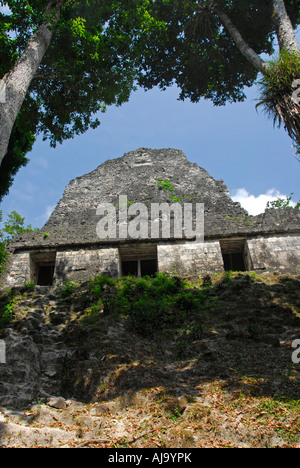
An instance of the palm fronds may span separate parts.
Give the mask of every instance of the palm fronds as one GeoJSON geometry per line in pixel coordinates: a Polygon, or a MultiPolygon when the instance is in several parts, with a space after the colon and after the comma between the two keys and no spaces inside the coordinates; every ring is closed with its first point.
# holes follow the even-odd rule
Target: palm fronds
{"type": "Polygon", "coordinates": [[[289,135],[298,148],[300,145],[300,103],[295,102],[292,98],[294,92],[293,83],[300,78],[300,54],[296,52],[285,51],[281,51],[278,57],[269,62],[269,66],[261,81],[258,83],[260,87],[260,98],[256,108],[263,106],[265,113],[273,119],[274,125],[278,124],[279,128],[283,124],[289,135]]]}

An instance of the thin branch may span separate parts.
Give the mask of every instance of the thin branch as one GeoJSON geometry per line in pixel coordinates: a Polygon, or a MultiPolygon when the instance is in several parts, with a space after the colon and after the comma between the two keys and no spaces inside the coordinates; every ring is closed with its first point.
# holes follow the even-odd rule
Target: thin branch
{"type": "Polygon", "coordinates": [[[219,17],[224,26],[232,37],[237,46],[240,51],[255,68],[263,74],[265,74],[268,67],[268,64],[264,61],[261,58],[248,44],[244,39],[236,27],[232,22],[226,13],[219,9],[214,0],[208,2],[209,9],[210,7],[215,14],[219,17]]]}

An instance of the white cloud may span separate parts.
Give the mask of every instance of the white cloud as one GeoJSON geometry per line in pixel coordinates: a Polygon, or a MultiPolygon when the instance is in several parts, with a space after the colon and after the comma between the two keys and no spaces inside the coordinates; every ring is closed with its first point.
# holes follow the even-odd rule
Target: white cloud
{"type": "Polygon", "coordinates": [[[35,224],[34,227],[38,227],[41,228],[48,220],[50,216],[54,210],[55,209],[55,205],[48,205],[45,209],[43,213],[39,216],[35,217],[34,224],[35,224]]]}
{"type": "Polygon", "coordinates": [[[36,196],[37,191],[37,187],[31,182],[30,181],[26,181],[22,184],[21,188],[18,184],[13,185],[10,191],[10,195],[18,202],[20,202],[33,203],[36,196]]]}
{"type": "Polygon", "coordinates": [[[48,169],[48,161],[47,159],[42,157],[37,157],[39,158],[35,158],[34,163],[35,161],[36,165],[44,169],[48,169]]]}
{"type": "MultiPolygon", "coordinates": [[[[252,195],[244,188],[240,188],[235,190],[231,194],[233,201],[239,202],[244,209],[248,211],[249,215],[256,215],[260,214],[264,212],[266,208],[267,202],[276,200],[279,198],[285,199],[288,195],[282,194],[275,188],[269,190],[265,193],[257,196],[252,195]]],[[[292,201],[290,206],[296,206],[292,201]]]]}
{"type": "Polygon", "coordinates": [[[45,211],[45,216],[47,220],[48,220],[48,219],[54,210],[56,205],[50,205],[52,206],[47,206],[46,210],[45,211]]]}

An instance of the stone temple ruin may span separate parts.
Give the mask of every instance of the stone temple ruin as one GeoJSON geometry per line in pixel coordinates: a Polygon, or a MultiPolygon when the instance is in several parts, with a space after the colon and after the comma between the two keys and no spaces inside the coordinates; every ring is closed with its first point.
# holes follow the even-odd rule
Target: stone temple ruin
{"type": "MultiPolygon", "coordinates": [[[[141,148],[116,159],[106,161],[95,170],[70,182],[47,223],[40,231],[24,234],[14,239],[9,246],[11,254],[9,266],[3,283],[6,287],[21,286],[30,281],[40,285],[49,285],[67,281],[83,282],[99,274],[107,274],[113,277],[132,275],[152,275],[156,272],[174,272],[181,275],[196,276],[230,270],[286,273],[295,274],[300,272],[300,211],[292,208],[266,210],[262,215],[251,216],[237,203],[233,202],[223,181],[216,181],[203,169],[196,164],[189,162],[182,151],[171,149],[154,150],[141,148]],[[196,242],[192,239],[177,235],[161,236],[163,219],[157,219],[160,226],[158,235],[145,238],[114,237],[100,238],[96,231],[100,218],[97,208],[107,202],[111,208],[120,206],[120,195],[126,196],[127,209],[136,202],[150,208],[152,203],[175,203],[182,205],[187,202],[204,204],[204,242],[196,242]]],[[[170,210],[170,227],[174,227],[174,212],[170,210]]]]}

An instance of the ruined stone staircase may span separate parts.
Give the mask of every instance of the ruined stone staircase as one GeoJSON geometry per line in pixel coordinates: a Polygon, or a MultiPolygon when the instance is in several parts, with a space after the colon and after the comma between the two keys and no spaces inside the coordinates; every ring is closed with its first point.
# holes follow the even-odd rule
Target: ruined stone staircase
{"type": "Polygon", "coordinates": [[[12,328],[7,328],[2,338],[6,345],[6,364],[0,364],[0,406],[24,407],[36,400],[59,394],[60,382],[58,372],[59,362],[71,353],[67,348],[62,338],[62,334],[65,327],[66,312],[63,311],[59,300],[60,296],[48,287],[36,286],[34,292],[34,296],[20,301],[17,305],[16,315],[20,318],[12,328]]]}

